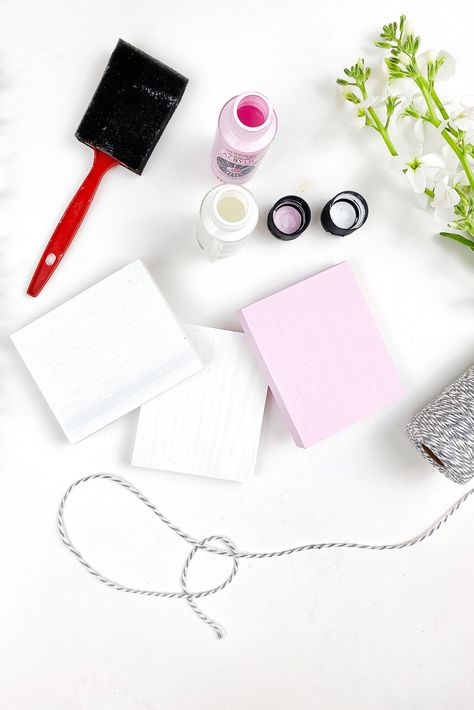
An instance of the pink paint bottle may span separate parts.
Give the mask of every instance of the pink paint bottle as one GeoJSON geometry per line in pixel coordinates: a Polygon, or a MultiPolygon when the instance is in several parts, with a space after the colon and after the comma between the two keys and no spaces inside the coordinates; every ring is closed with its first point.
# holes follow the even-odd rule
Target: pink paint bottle
{"type": "Polygon", "coordinates": [[[211,157],[211,168],[216,177],[222,182],[243,184],[248,181],[252,176],[257,166],[268,149],[276,133],[277,127],[277,117],[271,105],[265,96],[257,92],[246,92],[232,98],[224,105],[219,116],[218,125],[211,157]]]}

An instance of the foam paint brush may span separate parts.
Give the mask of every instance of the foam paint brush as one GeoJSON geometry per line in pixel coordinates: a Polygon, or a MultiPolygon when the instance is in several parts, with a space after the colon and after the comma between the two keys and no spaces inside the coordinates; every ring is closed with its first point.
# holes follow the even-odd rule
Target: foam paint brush
{"type": "Polygon", "coordinates": [[[59,264],[72,241],[91,203],[101,179],[108,170],[119,164],[140,175],[161,135],[179,103],[188,82],[187,78],[130,44],[120,39],[110,58],[102,78],[76,133],[77,139],[93,148],[94,156],[92,168],[63,215],[44,251],[27,291],[30,296],[37,296],[59,264]]]}

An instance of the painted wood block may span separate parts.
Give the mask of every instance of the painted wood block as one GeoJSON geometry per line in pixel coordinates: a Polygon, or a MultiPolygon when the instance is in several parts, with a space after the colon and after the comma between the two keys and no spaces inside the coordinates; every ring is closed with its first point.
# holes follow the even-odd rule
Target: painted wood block
{"type": "Polygon", "coordinates": [[[151,276],[140,261],[135,261],[12,335],[13,342],[70,442],[74,444],[202,369],[200,359],[151,276]]]}
{"type": "Polygon", "coordinates": [[[132,464],[137,466],[237,481],[247,481],[254,471],[267,390],[267,386],[243,333],[192,325],[186,325],[185,329],[205,365],[204,369],[198,374],[143,406],[140,412],[132,464]]]}
{"type": "Polygon", "coordinates": [[[397,398],[403,392],[400,380],[349,264],[344,262],[244,308],[239,313],[240,322],[256,353],[272,392],[298,446],[305,448],[351,424],[397,398]]]}

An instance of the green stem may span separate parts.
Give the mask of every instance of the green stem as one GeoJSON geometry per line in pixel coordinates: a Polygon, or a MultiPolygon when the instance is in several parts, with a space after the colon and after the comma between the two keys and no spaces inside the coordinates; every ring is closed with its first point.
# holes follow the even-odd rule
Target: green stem
{"type": "Polygon", "coordinates": [[[390,138],[388,131],[382,123],[379,118],[375,110],[371,106],[367,110],[370,116],[374,122],[376,129],[382,137],[388,149],[392,156],[396,156],[398,155],[397,151],[390,138]]]}
{"type": "MultiPolygon", "coordinates": [[[[367,112],[372,119],[374,123],[374,128],[379,132],[383,139],[388,149],[392,156],[397,156],[398,154],[396,149],[391,140],[386,127],[382,123],[377,113],[372,106],[367,109],[367,112]]],[[[360,83],[359,86],[363,100],[367,100],[367,92],[364,83],[360,83]]]]}
{"type": "MultiPolygon", "coordinates": [[[[456,154],[465,172],[472,189],[474,190],[474,176],[466,156],[464,150],[459,147],[453,139],[449,132],[445,129],[442,129],[441,135],[456,154]]],[[[414,64],[417,74],[414,80],[420,89],[426,102],[431,122],[435,127],[439,127],[441,123],[436,113],[433,103],[432,96],[426,85],[426,81],[419,71],[415,61],[414,64]]]]}
{"type": "Polygon", "coordinates": [[[429,82],[420,74],[421,79],[426,87],[430,93],[432,98],[438,109],[444,120],[448,120],[449,116],[441,100],[435,91],[434,87],[430,87],[429,82]]]}
{"type": "Polygon", "coordinates": [[[434,107],[431,95],[428,89],[424,84],[424,79],[418,71],[418,76],[415,78],[415,82],[420,89],[427,105],[430,116],[431,116],[432,122],[435,126],[439,126],[441,122],[439,120],[437,116],[435,107],[434,107]]]}
{"type": "MultiPolygon", "coordinates": [[[[392,156],[397,156],[398,154],[396,149],[391,140],[387,129],[383,125],[378,116],[375,110],[371,107],[368,107],[368,112],[374,122],[375,126],[375,130],[377,130],[383,139],[388,149],[392,156]]],[[[424,193],[431,199],[435,198],[434,191],[428,188],[425,188],[424,193]]]]}
{"type": "Polygon", "coordinates": [[[449,133],[444,129],[441,133],[444,138],[449,145],[456,154],[465,172],[471,187],[474,191],[474,176],[470,165],[467,159],[465,152],[461,149],[457,145],[449,133]]]}
{"type": "MultiPolygon", "coordinates": [[[[387,128],[382,124],[378,115],[375,110],[371,106],[367,110],[375,125],[374,126],[375,130],[380,134],[392,156],[397,156],[398,154],[396,149],[390,138],[387,128]]],[[[434,191],[428,188],[425,188],[424,192],[429,198],[434,199],[434,191]]],[[[363,93],[364,98],[366,98],[366,93],[364,97],[364,91],[363,93]]]]}

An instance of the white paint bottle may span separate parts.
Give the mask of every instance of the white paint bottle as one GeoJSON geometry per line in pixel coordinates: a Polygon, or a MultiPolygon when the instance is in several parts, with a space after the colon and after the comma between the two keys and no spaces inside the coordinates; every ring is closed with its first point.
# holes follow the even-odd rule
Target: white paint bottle
{"type": "Polygon", "coordinates": [[[254,196],[246,189],[238,185],[225,184],[215,187],[207,193],[202,202],[200,210],[200,217],[197,229],[197,242],[210,259],[214,261],[229,257],[241,249],[245,241],[254,230],[258,222],[259,212],[254,196]]]}

